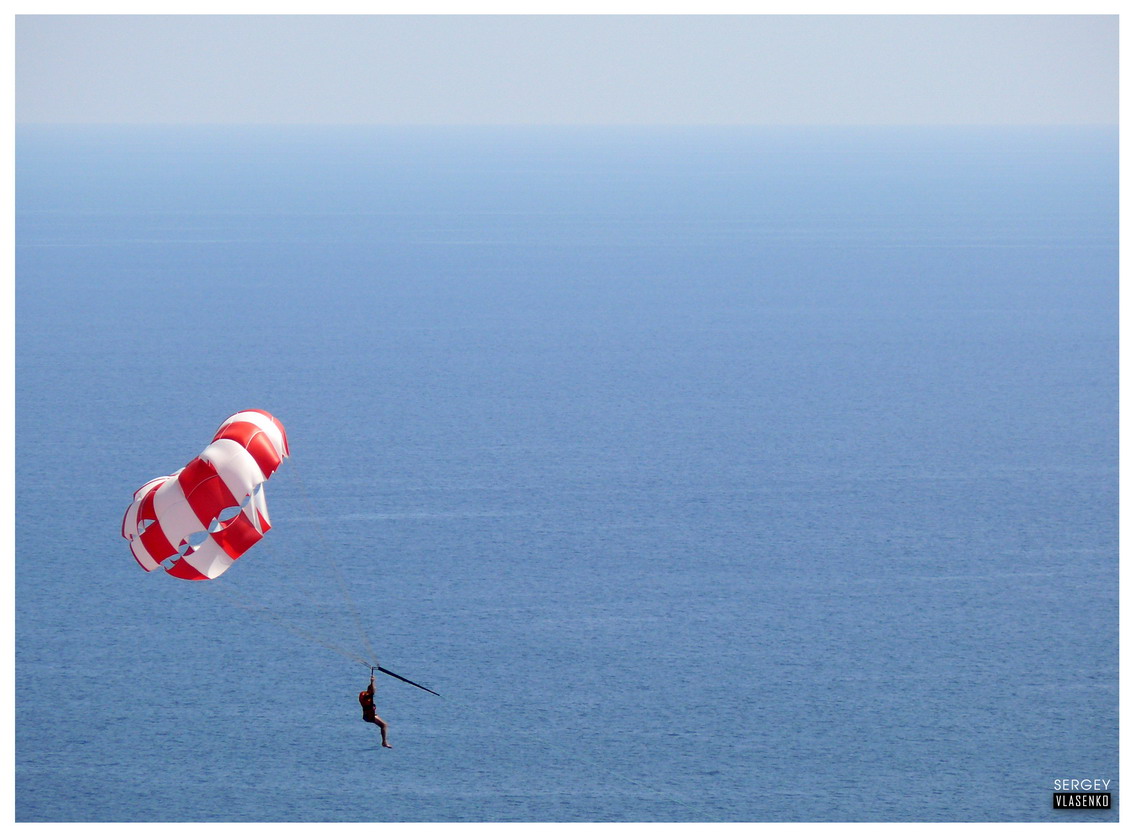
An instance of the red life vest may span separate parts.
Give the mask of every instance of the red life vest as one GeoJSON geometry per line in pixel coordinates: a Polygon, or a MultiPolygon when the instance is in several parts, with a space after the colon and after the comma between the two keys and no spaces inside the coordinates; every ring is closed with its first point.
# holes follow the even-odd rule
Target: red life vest
{"type": "Polygon", "coordinates": [[[375,710],[372,693],[367,689],[359,693],[359,701],[362,708],[363,718],[366,719],[372,718],[375,714],[375,710]]]}

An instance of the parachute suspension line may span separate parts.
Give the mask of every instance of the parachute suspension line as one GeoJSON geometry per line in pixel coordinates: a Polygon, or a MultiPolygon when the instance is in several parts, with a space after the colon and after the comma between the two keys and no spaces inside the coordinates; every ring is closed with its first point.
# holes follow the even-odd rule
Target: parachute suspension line
{"type": "Polygon", "coordinates": [[[349,593],[333,551],[330,547],[302,476],[301,469],[296,468],[293,456],[290,471],[296,475],[307,508],[326,558],[331,567],[341,594],[350,612],[362,645],[370,657],[369,661],[362,662],[367,666],[377,665],[377,659],[367,634],[364,629],[358,609],[349,593]]]}
{"type": "Polygon", "coordinates": [[[207,589],[218,595],[225,597],[230,603],[282,628],[289,633],[323,647],[348,659],[369,667],[371,664],[358,655],[326,640],[294,624],[275,615],[268,607],[243,601],[227,588],[225,583],[214,580],[210,585],[194,586],[207,589]]]}

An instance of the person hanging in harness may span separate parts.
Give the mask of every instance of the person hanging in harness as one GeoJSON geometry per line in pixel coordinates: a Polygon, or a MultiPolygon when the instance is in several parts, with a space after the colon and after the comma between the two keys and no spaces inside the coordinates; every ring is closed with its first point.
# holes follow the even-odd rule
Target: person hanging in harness
{"type": "Polygon", "coordinates": [[[364,722],[376,724],[380,729],[382,739],[381,743],[383,748],[393,748],[388,742],[387,734],[388,724],[376,714],[374,699],[375,689],[375,677],[372,669],[370,681],[368,688],[359,693],[359,701],[362,708],[362,715],[364,722]]]}

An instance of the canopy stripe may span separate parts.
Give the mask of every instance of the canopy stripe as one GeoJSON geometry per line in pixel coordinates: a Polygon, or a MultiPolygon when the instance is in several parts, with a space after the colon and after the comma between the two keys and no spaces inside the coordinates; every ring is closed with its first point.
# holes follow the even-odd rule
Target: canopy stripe
{"type": "Polygon", "coordinates": [[[182,469],[170,475],[151,480],[136,491],[123,519],[122,533],[139,565],[148,572],[161,568],[176,577],[198,581],[217,578],[271,529],[263,486],[290,452],[284,427],[276,418],[262,410],[245,410],[224,420],[209,446],[182,469]]]}

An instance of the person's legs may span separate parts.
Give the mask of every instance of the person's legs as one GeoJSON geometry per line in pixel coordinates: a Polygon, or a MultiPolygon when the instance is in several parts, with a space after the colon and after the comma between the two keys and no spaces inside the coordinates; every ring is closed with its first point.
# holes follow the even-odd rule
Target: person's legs
{"type": "Polygon", "coordinates": [[[381,743],[383,747],[392,748],[392,747],[388,742],[387,734],[388,726],[386,722],[376,715],[372,721],[379,726],[381,733],[382,741],[381,743]]]}

